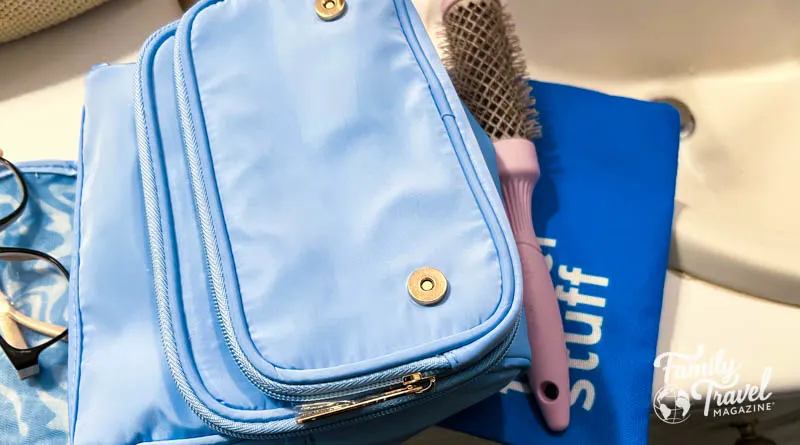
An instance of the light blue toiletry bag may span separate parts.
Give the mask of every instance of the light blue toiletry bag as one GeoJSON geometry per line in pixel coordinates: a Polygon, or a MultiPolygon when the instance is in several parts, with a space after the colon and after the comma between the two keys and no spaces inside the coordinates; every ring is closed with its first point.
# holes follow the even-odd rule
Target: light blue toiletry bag
{"type": "Polygon", "coordinates": [[[70,306],[69,378],[70,438],[76,444],[178,443],[182,444],[259,443],[359,444],[400,440],[500,390],[530,363],[521,317],[521,285],[518,256],[501,201],[470,123],[410,0],[348,0],[346,14],[332,22],[320,19],[311,0],[206,0],[146,41],[137,64],[96,66],[88,76],[77,194],[70,306]],[[415,270],[435,267],[447,281],[446,297],[435,305],[422,305],[410,297],[415,270]]]}

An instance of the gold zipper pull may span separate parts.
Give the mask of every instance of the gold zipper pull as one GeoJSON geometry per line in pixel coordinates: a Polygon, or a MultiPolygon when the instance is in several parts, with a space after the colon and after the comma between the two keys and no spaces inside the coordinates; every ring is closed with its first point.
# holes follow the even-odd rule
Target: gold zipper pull
{"type": "Polygon", "coordinates": [[[373,405],[402,396],[427,392],[433,388],[436,380],[434,376],[429,376],[423,377],[421,373],[416,373],[402,377],[401,387],[378,394],[355,400],[347,400],[328,402],[321,402],[304,405],[299,408],[299,412],[296,418],[297,424],[302,424],[373,405]]]}

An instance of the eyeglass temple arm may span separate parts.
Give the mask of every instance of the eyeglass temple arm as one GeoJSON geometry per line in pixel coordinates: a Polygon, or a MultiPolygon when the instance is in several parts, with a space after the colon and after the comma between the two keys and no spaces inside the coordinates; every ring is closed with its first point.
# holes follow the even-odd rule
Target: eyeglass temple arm
{"type": "MultiPolygon", "coordinates": [[[[0,290],[0,330],[8,343],[15,347],[22,349],[26,348],[24,340],[17,324],[24,326],[29,329],[52,338],[57,336],[64,332],[66,328],[53,324],[34,319],[20,312],[10,305],[5,294],[0,290]],[[17,346],[11,341],[19,341],[22,347],[17,346]]],[[[68,341],[65,336],[63,341],[68,341]]]]}
{"type": "Polygon", "coordinates": [[[0,298],[0,334],[8,344],[18,349],[27,349],[28,347],[16,321],[12,318],[12,314],[15,310],[4,298],[0,298]]]}
{"type": "MultiPolygon", "coordinates": [[[[17,311],[13,311],[10,315],[14,321],[34,331],[52,338],[62,334],[66,328],[64,327],[49,323],[34,319],[17,311]]],[[[68,341],[65,336],[62,341],[68,341]]]]}

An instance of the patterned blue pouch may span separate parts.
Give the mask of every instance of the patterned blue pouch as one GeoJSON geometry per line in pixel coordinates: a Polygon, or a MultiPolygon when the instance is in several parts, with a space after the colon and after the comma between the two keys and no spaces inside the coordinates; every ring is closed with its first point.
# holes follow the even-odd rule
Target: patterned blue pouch
{"type": "MultiPolygon", "coordinates": [[[[11,364],[4,356],[0,358],[0,427],[0,443],[7,445],[46,443],[67,443],[67,345],[60,342],[45,350],[40,357],[41,370],[37,378],[21,381],[11,364]]],[[[47,162],[18,163],[28,187],[29,199],[22,216],[0,234],[0,246],[29,248],[49,253],[69,269],[72,241],[71,235],[76,169],[72,162],[47,162]]],[[[65,285],[44,286],[35,282],[21,282],[14,279],[15,274],[5,274],[0,268],[0,286],[6,294],[12,287],[14,297],[25,303],[24,312],[40,320],[66,326],[68,308],[65,285]]],[[[7,214],[17,203],[12,197],[18,186],[11,175],[0,176],[0,213],[7,214]]]]}
{"type": "Polygon", "coordinates": [[[443,426],[505,443],[624,445],[646,444],[652,378],[671,229],[679,139],[679,116],[669,105],[632,100],[568,86],[532,82],[543,127],[544,138],[536,142],[542,173],[533,198],[533,220],[551,267],[551,274],[559,297],[570,357],[571,423],[565,434],[549,434],[543,424],[523,382],[514,382],[499,394],[447,420],[443,426]]]}

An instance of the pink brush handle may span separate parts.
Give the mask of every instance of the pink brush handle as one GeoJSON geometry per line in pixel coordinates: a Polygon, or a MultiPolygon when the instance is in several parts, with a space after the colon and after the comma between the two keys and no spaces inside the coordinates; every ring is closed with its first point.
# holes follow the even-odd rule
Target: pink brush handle
{"type": "Polygon", "coordinates": [[[548,427],[554,431],[562,431],[568,426],[570,417],[570,401],[568,366],[568,357],[562,320],[550,275],[533,228],[531,209],[532,192],[540,174],[535,148],[532,142],[522,139],[510,139],[495,142],[500,177],[504,200],[522,263],[523,283],[523,301],[532,356],[532,365],[528,372],[529,381],[548,427]]]}

